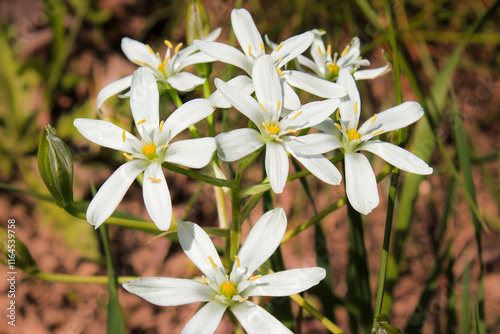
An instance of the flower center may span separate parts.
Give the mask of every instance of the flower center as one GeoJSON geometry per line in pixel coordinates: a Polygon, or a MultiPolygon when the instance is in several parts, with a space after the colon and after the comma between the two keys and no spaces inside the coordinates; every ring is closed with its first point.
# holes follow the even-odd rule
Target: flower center
{"type": "Polygon", "coordinates": [[[156,152],[156,148],[154,144],[153,143],[149,143],[149,144],[144,146],[142,150],[143,154],[145,155],[148,160],[153,160],[157,158],[156,152]]]}
{"type": "Polygon", "coordinates": [[[355,140],[359,140],[361,136],[357,131],[357,130],[353,128],[353,129],[348,130],[347,134],[348,136],[349,141],[355,140]]]}
{"type": "Polygon", "coordinates": [[[280,128],[276,125],[275,125],[272,124],[267,126],[267,129],[269,133],[269,135],[276,135],[280,132],[280,128]]]}
{"type": "Polygon", "coordinates": [[[224,296],[229,300],[232,300],[233,296],[237,295],[237,285],[234,283],[229,283],[228,279],[226,282],[220,285],[220,294],[224,296]]]}
{"type": "Polygon", "coordinates": [[[330,76],[332,79],[338,76],[339,75],[339,71],[340,69],[338,65],[334,63],[332,64],[328,64],[328,68],[330,73],[330,76]]]}

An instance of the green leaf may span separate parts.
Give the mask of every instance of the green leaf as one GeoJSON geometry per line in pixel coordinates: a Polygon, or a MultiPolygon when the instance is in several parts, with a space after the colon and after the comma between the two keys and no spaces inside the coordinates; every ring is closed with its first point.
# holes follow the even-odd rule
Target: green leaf
{"type": "Polygon", "coordinates": [[[402,334],[401,330],[393,326],[389,323],[389,317],[385,314],[379,314],[379,315],[375,317],[375,321],[378,328],[376,331],[376,334],[402,334]]]}
{"type": "Polygon", "coordinates": [[[247,156],[239,160],[238,163],[236,173],[236,177],[235,181],[238,185],[241,178],[244,170],[251,164],[252,164],[259,155],[262,150],[262,147],[258,149],[251,153],[247,156]]]}
{"type": "Polygon", "coordinates": [[[24,243],[16,236],[15,220],[10,218],[7,222],[8,230],[4,228],[0,228],[0,252],[2,255],[0,262],[9,266],[9,271],[13,271],[13,267],[18,268],[29,274],[38,271],[37,266],[28,249],[24,243]]]}

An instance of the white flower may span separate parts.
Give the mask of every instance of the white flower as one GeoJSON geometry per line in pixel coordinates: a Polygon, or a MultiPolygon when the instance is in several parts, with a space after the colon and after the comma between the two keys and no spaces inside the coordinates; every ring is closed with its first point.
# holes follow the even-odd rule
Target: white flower
{"type": "Polygon", "coordinates": [[[222,95],[237,109],[251,120],[257,127],[259,131],[249,128],[239,129],[226,133],[219,134],[216,138],[218,156],[225,161],[236,161],[265,145],[266,146],[265,167],[272,188],[275,193],[281,193],[286,183],[289,167],[287,151],[291,154],[316,176],[325,182],[335,185],[340,184],[341,176],[338,170],[322,154],[313,154],[304,151],[300,152],[295,151],[296,145],[315,145],[311,141],[319,137],[309,135],[298,137],[288,135],[304,128],[314,126],[328,117],[339,105],[340,99],[331,99],[307,104],[280,120],[283,96],[278,73],[274,70],[273,59],[268,55],[262,55],[257,58],[253,67],[253,78],[257,100],[229,84],[217,79],[215,83],[222,95]]]}
{"type": "MultiPolygon", "coordinates": [[[[285,81],[285,89],[284,109],[293,110],[300,107],[300,102],[297,95],[289,85],[299,88],[324,98],[338,98],[345,95],[345,91],[334,83],[325,81],[313,76],[301,72],[293,78],[289,78],[280,70],[284,65],[305,51],[311,44],[315,35],[310,31],[290,38],[276,46],[270,55],[273,61],[274,66],[285,81]]],[[[220,43],[195,40],[194,44],[203,52],[220,61],[233,65],[242,69],[251,76],[255,60],[261,55],[265,54],[265,47],[261,36],[249,12],[245,9],[234,9],[231,14],[232,27],[243,52],[231,46],[220,43]]],[[[244,79],[238,77],[228,82],[239,89],[252,93],[253,89],[250,78],[244,79]]],[[[223,100],[221,95],[216,92],[210,99],[213,105],[223,108],[229,108],[228,102],[223,100]]]]}
{"type": "Polygon", "coordinates": [[[379,201],[376,178],[368,159],[358,151],[365,150],[377,155],[392,165],[402,170],[416,174],[427,175],[432,173],[433,169],[418,157],[398,146],[378,140],[370,140],[375,136],[405,127],[415,122],[425,114],[422,108],[417,102],[406,102],[375,115],[368,119],[362,126],[358,128],[361,105],[360,97],[354,80],[349,69],[343,68],[339,74],[338,82],[346,88],[348,92],[347,97],[341,99],[337,119],[341,123],[336,123],[332,119],[328,119],[314,127],[325,133],[314,134],[310,136],[317,136],[322,145],[308,145],[296,146],[296,151],[320,154],[325,153],[333,147],[339,148],[344,152],[345,168],[345,181],[347,197],[354,209],[363,214],[367,214],[378,205],[379,201]]]}
{"type": "Polygon", "coordinates": [[[310,50],[313,61],[300,54],[297,58],[299,64],[309,68],[319,77],[328,80],[335,80],[338,76],[339,72],[341,68],[348,68],[353,74],[355,80],[372,79],[384,74],[390,71],[391,67],[390,62],[384,66],[375,69],[357,70],[362,66],[369,66],[370,62],[366,59],[360,58],[360,41],[358,37],[353,38],[350,45],[347,45],[340,55],[340,58],[336,51],[332,60],[331,45],[326,48],[321,36],[326,32],[325,31],[314,29],[315,37],[310,50]]]}
{"type": "Polygon", "coordinates": [[[286,327],[261,307],[248,300],[251,296],[266,296],[281,297],[299,293],[319,283],[326,275],[325,269],[318,267],[288,270],[267,275],[251,276],[275,251],[283,238],[287,224],[286,216],[282,208],[278,208],[264,214],[253,227],[235,259],[230,275],[227,275],[215,247],[208,236],[201,227],[193,223],[179,221],[178,230],[179,241],[185,253],[203,274],[202,282],[186,279],[155,277],[142,278],[123,283],[123,287],[128,291],[156,305],[165,306],[175,306],[198,302],[207,302],[184,327],[182,333],[214,333],[226,309],[229,308],[248,334],[277,333],[292,333],[286,327]]]}
{"type": "MultiPolygon", "coordinates": [[[[182,49],[182,42],[174,47],[170,41],[165,40],[167,50],[163,61],[160,57],[159,52],[155,53],[150,46],[129,38],[125,36],[121,43],[122,50],[128,59],[139,66],[149,68],[154,75],[157,81],[165,83],[167,87],[172,87],[179,91],[190,91],[204,83],[205,79],[199,77],[193,74],[181,71],[188,66],[195,64],[212,62],[216,60],[204,53],[199,52],[197,47],[192,45],[182,49]]],[[[130,87],[132,80],[132,74],[105,86],[97,95],[97,110],[101,107],[105,100],[114,95],[130,87]]],[[[213,41],[220,35],[221,29],[217,28],[203,39],[207,41],[213,41]]]]}
{"type": "Polygon", "coordinates": [[[125,130],[107,121],[79,118],[74,121],[74,125],[83,136],[99,145],[125,152],[124,156],[133,161],[127,162],[114,172],[107,181],[103,184],[90,204],[87,211],[87,220],[97,228],[113,213],[133,181],[140,173],[144,171],[143,194],[146,207],[151,218],[160,230],[167,230],[170,225],[172,214],[172,206],[168,187],[160,164],[164,161],[192,168],[202,168],[210,162],[216,147],[214,138],[204,138],[185,140],[169,143],[176,135],[193,124],[207,117],[214,110],[206,99],[196,99],[186,103],[172,113],[166,121],[159,122],[159,97],[157,85],[153,74],[147,68],[139,68],[133,75],[130,98],[131,109],[141,140],[125,130]]]}

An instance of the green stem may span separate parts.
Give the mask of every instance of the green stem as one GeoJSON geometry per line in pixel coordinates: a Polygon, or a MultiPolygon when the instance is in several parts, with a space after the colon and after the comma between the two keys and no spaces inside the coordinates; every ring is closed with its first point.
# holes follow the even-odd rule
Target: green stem
{"type": "MultiPolygon", "coordinates": [[[[208,124],[209,136],[211,137],[215,137],[215,130],[214,117],[212,112],[206,119],[208,124]]],[[[206,79],[203,85],[203,89],[204,97],[205,99],[209,99],[211,92],[210,82],[208,76],[207,77],[203,77],[206,79]]]]}
{"type": "MultiPolygon", "coordinates": [[[[42,272],[43,271],[38,271],[31,274],[31,276],[41,279],[45,281],[63,283],[88,284],[108,284],[109,280],[108,276],[82,276],[62,274],[42,272]]],[[[117,278],[118,283],[121,284],[128,281],[140,278],[141,277],[129,276],[121,276],[117,278]]]]}
{"type": "Polygon", "coordinates": [[[310,304],[302,297],[298,294],[294,294],[289,297],[296,302],[300,306],[307,311],[332,333],[337,334],[342,334],[345,332],[337,326],[326,317],[323,315],[310,304]]]}
{"type": "Polygon", "coordinates": [[[231,264],[238,252],[241,236],[241,222],[240,218],[241,206],[241,199],[240,192],[234,189],[232,196],[232,220],[230,228],[230,246],[229,259],[231,264]]]}

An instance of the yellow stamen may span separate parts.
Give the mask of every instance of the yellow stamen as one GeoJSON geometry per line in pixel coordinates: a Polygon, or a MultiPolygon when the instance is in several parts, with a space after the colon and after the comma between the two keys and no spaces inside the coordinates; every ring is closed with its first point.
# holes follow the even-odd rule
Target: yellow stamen
{"type": "Polygon", "coordinates": [[[296,119],[296,117],[298,117],[301,113],[302,115],[302,111],[299,111],[296,115],[291,118],[296,119]]]}
{"type": "Polygon", "coordinates": [[[339,125],[341,124],[335,123],[335,126],[341,131],[342,131],[342,127],[339,125]]]}
{"type": "Polygon", "coordinates": [[[375,113],[371,121],[370,122],[370,123],[374,123],[377,117],[377,113],[376,115],[375,113]]]}
{"type": "Polygon", "coordinates": [[[168,40],[165,40],[164,42],[167,46],[169,48],[173,48],[173,47],[172,43],[168,40]]]}
{"type": "Polygon", "coordinates": [[[283,45],[283,42],[281,42],[277,48],[275,50],[276,52],[280,50],[283,45]]]}
{"type": "Polygon", "coordinates": [[[265,122],[261,124],[263,125],[263,126],[268,132],[269,130],[269,129],[266,124],[265,122]]]}
{"type": "Polygon", "coordinates": [[[177,53],[183,45],[183,43],[179,43],[176,47],[174,51],[174,53],[177,53]]]}
{"type": "Polygon", "coordinates": [[[155,183],[161,183],[161,179],[157,179],[152,177],[148,177],[148,179],[155,183]]]}
{"type": "Polygon", "coordinates": [[[283,142],[283,140],[279,138],[274,138],[275,140],[279,142],[283,142]]]}
{"type": "Polygon", "coordinates": [[[261,104],[263,103],[259,103],[259,104],[261,108],[264,112],[265,113],[267,113],[263,105],[261,104]]]}
{"type": "Polygon", "coordinates": [[[127,159],[132,160],[133,160],[133,157],[126,153],[123,153],[123,154],[127,159]]]}
{"type": "Polygon", "coordinates": [[[202,280],[204,285],[208,285],[208,284],[205,279],[205,277],[206,276],[202,275],[202,280]]]}
{"type": "Polygon", "coordinates": [[[211,257],[210,256],[208,257],[214,269],[218,267],[217,266],[211,257]]]}
{"type": "Polygon", "coordinates": [[[271,135],[276,135],[280,132],[280,128],[278,126],[271,124],[266,128],[268,131],[270,136],[271,135]]]}
{"type": "Polygon", "coordinates": [[[159,59],[160,57],[160,53],[158,52],[156,52],[156,55],[159,59]]]}
{"type": "Polygon", "coordinates": [[[126,140],[126,133],[124,129],[122,132],[122,139],[124,143],[126,140]]]}
{"type": "Polygon", "coordinates": [[[360,56],[355,60],[361,60],[363,58],[360,56]]]}
{"type": "Polygon", "coordinates": [[[165,58],[163,62],[163,64],[166,64],[171,58],[171,56],[169,56],[165,58]]]}
{"type": "Polygon", "coordinates": [[[260,43],[262,53],[263,51],[264,53],[265,48],[263,44],[264,43],[260,43]]]}
{"type": "Polygon", "coordinates": [[[279,60],[280,63],[284,58],[285,57],[281,57],[279,60]]]}
{"type": "Polygon", "coordinates": [[[249,299],[249,297],[247,297],[240,299],[239,302],[241,303],[249,299]]]}
{"type": "Polygon", "coordinates": [[[375,136],[383,132],[384,132],[384,130],[380,130],[378,131],[377,131],[373,133],[372,132],[372,136],[375,136]]]}
{"type": "Polygon", "coordinates": [[[143,119],[141,120],[136,124],[139,125],[143,123],[146,122],[146,119],[143,119]]]}
{"type": "Polygon", "coordinates": [[[337,77],[339,73],[340,69],[338,65],[334,63],[335,64],[328,64],[328,69],[332,78],[337,77]]]}
{"type": "Polygon", "coordinates": [[[357,101],[354,101],[354,114],[357,114],[357,105],[358,107],[357,101]]]}
{"type": "Polygon", "coordinates": [[[288,128],[287,133],[295,133],[298,131],[289,129],[288,128]]]}
{"type": "Polygon", "coordinates": [[[249,281],[253,281],[261,277],[263,275],[257,275],[249,279],[249,281]]]}
{"type": "Polygon", "coordinates": [[[164,122],[163,119],[160,123],[159,130],[160,128],[160,132],[162,132],[163,124],[164,126],[164,122]]]}
{"type": "Polygon", "coordinates": [[[141,66],[145,66],[150,67],[150,65],[146,63],[142,62],[138,60],[134,60],[135,63],[141,66]]]}
{"type": "Polygon", "coordinates": [[[331,55],[331,44],[328,44],[326,53],[328,56],[331,55]]]}
{"type": "Polygon", "coordinates": [[[149,144],[144,146],[142,150],[143,154],[145,155],[147,159],[152,160],[156,158],[157,158],[156,152],[156,148],[154,144],[153,143],[149,143],[149,144]]]}
{"type": "Polygon", "coordinates": [[[241,267],[240,266],[240,261],[238,257],[236,255],[235,257],[237,264],[237,268],[241,267]]]}
{"type": "Polygon", "coordinates": [[[349,141],[355,140],[359,140],[361,136],[357,131],[357,130],[353,128],[353,129],[348,130],[347,134],[348,136],[349,141]]]}
{"type": "Polygon", "coordinates": [[[231,283],[229,282],[229,278],[226,274],[226,282],[220,285],[220,291],[221,295],[225,296],[227,299],[232,300],[233,296],[235,296],[237,293],[237,286],[235,283],[231,283]]]}
{"type": "Polygon", "coordinates": [[[339,109],[337,109],[336,115],[336,119],[338,122],[340,117],[339,114],[339,109]]]}
{"type": "Polygon", "coordinates": [[[347,45],[343,51],[342,50],[341,57],[342,57],[346,55],[350,48],[350,45],[347,45]]]}
{"type": "Polygon", "coordinates": [[[319,44],[317,48],[318,48],[319,55],[322,57],[323,55],[320,47],[319,44]]]}
{"type": "Polygon", "coordinates": [[[166,145],[159,146],[164,149],[165,149],[169,147],[169,144],[164,144],[166,145]]]}
{"type": "Polygon", "coordinates": [[[280,109],[281,103],[280,99],[277,104],[277,111],[281,110],[280,109]]]}
{"type": "Polygon", "coordinates": [[[248,56],[252,57],[251,56],[251,47],[249,44],[248,49],[248,56]]]}
{"type": "Polygon", "coordinates": [[[154,52],[150,46],[146,44],[146,48],[147,48],[150,54],[153,54],[154,52]]]}
{"type": "Polygon", "coordinates": [[[276,69],[280,75],[281,76],[283,77],[284,76],[282,72],[279,68],[276,68],[276,69]]]}
{"type": "Polygon", "coordinates": [[[338,53],[336,51],[334,54],[333,62],[335,65],[338,57],[338,53]]]}

